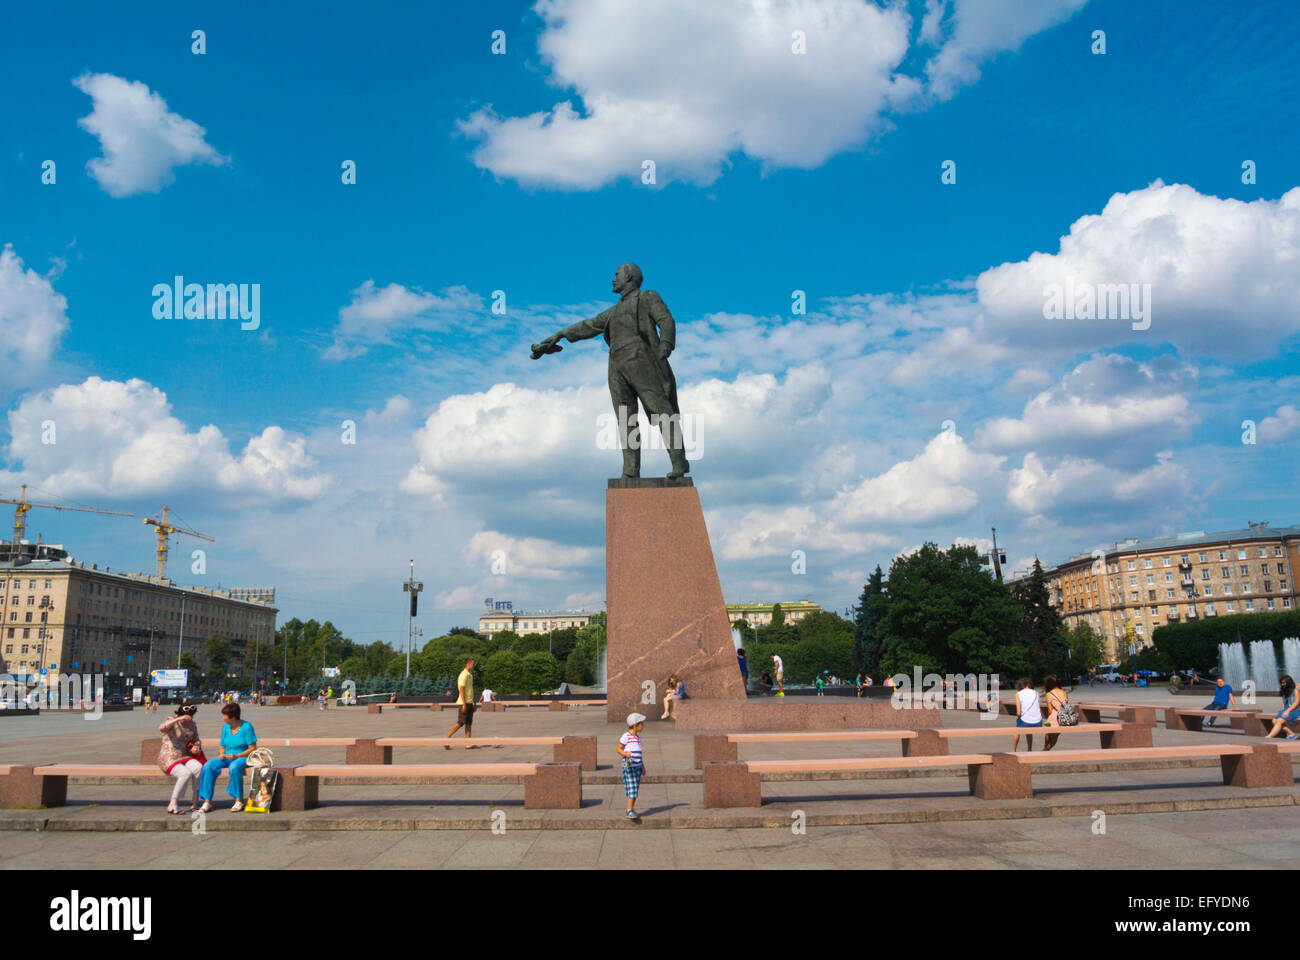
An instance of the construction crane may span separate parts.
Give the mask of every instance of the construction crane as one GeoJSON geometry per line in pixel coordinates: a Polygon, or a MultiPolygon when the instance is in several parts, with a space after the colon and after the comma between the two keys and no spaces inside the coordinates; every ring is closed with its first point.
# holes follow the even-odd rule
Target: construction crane
{"type": "Polygon", "coordinates": [[[157,545],[156,549],[157,559],[157,577],[164,580],[168,549],[168,537],[173,534],[184,534],[211,542],[216,542],[214,538],[208,536],[186,528],[176,526],[168,521],[168,505],[162,508],[161,518],[145,518],[142,522],[147,525],[154,525],[157,529],[157,545]]]}
{"type": "Polygon", "coordinates": [[[33,508],[44,508],[120,516],[133,517],[133,513],[79,506],[73,506],[50,503],[31,502],[26,499],[27,484],[22,484],[19,499],[0,498],[0,503],[11,504],[15,505],[15,509],[13,529],[13,541],[15,548],[23,539],[26,526],[26,513],[33,508]]]}

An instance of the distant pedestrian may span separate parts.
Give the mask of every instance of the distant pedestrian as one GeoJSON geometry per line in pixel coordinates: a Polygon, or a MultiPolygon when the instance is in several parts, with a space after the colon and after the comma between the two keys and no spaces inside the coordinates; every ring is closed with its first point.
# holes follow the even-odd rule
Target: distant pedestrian
{"type": "MultiPolygon", "coordinates": [[[[1032,728],[1042,727],[1043,723],[1040,698],[1028,677],[1019,679],[1016,698],[1017,710],[1017,727],[1032,728]]],[[[1027,748],[1032,753],[1033,734],[1026,734],[1027,748]]],[[[1013,753],[1017,750],[1020,737],[1018,733],[1013,737],[1013,753]]]]}
{"type": "Polygon", "coordinates": [[[761,694],[766,696],[771,694],[774,683],[772,676],[767,670],[764,670],[760,677],[759,685],[761,694]]]}
{"type": "Polygon", "coordinates": [[[817,675],[816,680],[817,693],[816,695],[820,697],[824,697],[824,680],[822,675],[817,675]]]}
{"type": "Polygon", "coordinates": [[[744,648],[737,648],[737,657],[738,665],[742,676],[742,680],[746,690],[748,689],[748,678],[747,660],[744,648]]]}
{"type": "Polygon", "coordinates": [[[772,658],[774,663],[775,673],[775,677],[778,689],[776,696],[785,697],[783,680],[784,674],[783,660],[777,655],[773,653],[772,658]]]}
{"type": "MultiPolygon", "coordinates": [[[[473,658],[468,658],[465,662],[464,668],[458,677],[457,684],[459,694],[456,702],[458,706],[458,714],[456,723],[447,734],[448,739],[452,738],[461,727],[465,727],[465,736],[467,740],[472,738],[472,726],[475,709],[472,672],[476,662],[473,658]]],[[[444,745],[444,749],[450,749],[449,745],[444,745]]],[[[472,746],[468,749],[475,749],[478,747],[472,746]]]]}
{"type": "Polygon", "coordinates": [[[617,751],[622,761],[622,778],[625,789],[627,805],[625,817],[630,820],[640,819],[634,809],[640,782],[644,774],[643,749],[641,735],[647,717],[639,713],[630,713],[626,719],[628,731],[620,737],[617,751]]]}

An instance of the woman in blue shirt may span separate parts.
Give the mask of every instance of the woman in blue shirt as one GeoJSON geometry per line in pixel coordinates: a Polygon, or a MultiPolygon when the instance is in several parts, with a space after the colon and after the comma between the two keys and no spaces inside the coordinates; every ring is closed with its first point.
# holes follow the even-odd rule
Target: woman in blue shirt
{"type": "Polygon", "coordinates": [[[1297,694],[1297,689],[1293,678],[1288,675],[1282,675],[1279,680],[1279,689],[1283,702],[1283,709],[1275,716],[1273,729],[1266,735],[1271,738],[1280,736],[1282,731],[1286,730],[1288,740],[1294,740],[1300,728],[1300,698],[1297,694]]]}
{"type": "Polygon", "coordinates": [[[220,739],[219,756],[208,761],[203,767],[199,784],[200,811],[206,813],[212,809],[211,803],[217,778],[223,769],[229,769],[228,793],[235,801],[231,812],[240,812],[243,808],[243,775],[248,756],[257,748],[257,738],[252,724],[242,720],[238,703],[229,703],[221,711],[227,722],[223,725],[220,739]]]}

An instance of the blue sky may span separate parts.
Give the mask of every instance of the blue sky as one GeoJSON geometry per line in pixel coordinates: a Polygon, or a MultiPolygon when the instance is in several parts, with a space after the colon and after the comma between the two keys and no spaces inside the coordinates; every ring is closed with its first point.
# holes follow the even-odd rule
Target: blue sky
{"type": "MultiPolygon", "coordinates": [[[[854,601],[867,570],[924,541],[983,540],[993,524],[1013,563],[1064,558],[1118,538],[1296,522],[1300,203],[1296,123],[1300,18],[1292,4],[1259,2],[1229,14],[1212,2],[789,0],[760,13],[751,0],[677,0],[643,8],[589,0],[439,9],[416,4],[228,6],[196,14],[157,5],[30,5],[0,39],[0,71],[12,91],[0,129],[0,487],[151,515],[165,503],[214,538],[205,577],[184,570],[191,543],[178,544],[171,573],[183,582],[276,585],[287,616],[329,617],[357,639],[402,639],[406,620],[398,585],[412,556],[427,586],[420,624],[428,637],[475,618],[488,595],[531,608],[598,607],[603,595],[603,480],[617,470],[618,453],[595,448],[595,418],[606,410],[603,344],[586,342],[532,363],[527,344],[609,304],[613,268],[634,259],[681,325],[673,366],[704,441],[695,471],[728,601],[807,597],[839,610],[854,601]],[[1044,285],[1065,280],[1152,284],[1152,325],[1043,319],[1044,285]],[[193,283],[260,283],[260,329],[225,320],[154,318],[152,288],[180,274],[193,283]],[[806,291],[807,316],[791,316],[792,291],[806,291]],[[791,551],[808,554],[807,575],[791,574],[791,551]],[[58,425],[58,443],[39,443],[44,420],[58,425]],[[1242,420],[1258,424],[1256,444],[1242,444],[1242,420]],[[342,421],[356,422],[357,444],[341,443],[342,421]],[[643,159],[656,161],[656,183],[641,183],[643,159]],[[205,30],[206,53],[191,53],[192,30],[205,30]],[[492,55],[492,31],[505,31],[506,54],[492,55]],[[341,183],[343,161],[356,161],[356,184],[341,183]],[[506,315],[490,312],[494,290],[505,291],[506,315]],[[494,550],[508,557],[505,576],[490,571],[494,550]],[[956,184],[940,182],[945,160],[956,162],[956,184]],[[56,162],[56,183],[42,184],[43,161],[56,162]]],[[[35,512],[29,529],[114,569],[150,569],[152,537],[137,521],[35,512]]],[[[649,451],[645,473],[667,471],[662,452],[649,451]]]]}

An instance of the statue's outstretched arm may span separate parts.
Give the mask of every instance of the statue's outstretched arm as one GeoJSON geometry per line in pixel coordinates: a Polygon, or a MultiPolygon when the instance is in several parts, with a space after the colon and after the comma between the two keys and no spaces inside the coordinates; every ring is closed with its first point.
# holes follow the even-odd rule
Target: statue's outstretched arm
{"type": "Polygon", "coordinates": [[[604,333],[608,320],[608,316],[611,311],[607,310],[595,317],[580,321],[565,328],[537,344],[532,344],[532,359],[537,359],[546,354],[559,352],[563,349],[559,344],[560,339],[567,339],[570,343],[599,336],[604,333]]]}

